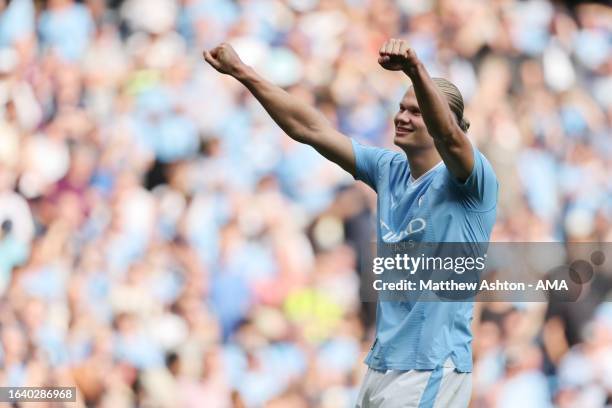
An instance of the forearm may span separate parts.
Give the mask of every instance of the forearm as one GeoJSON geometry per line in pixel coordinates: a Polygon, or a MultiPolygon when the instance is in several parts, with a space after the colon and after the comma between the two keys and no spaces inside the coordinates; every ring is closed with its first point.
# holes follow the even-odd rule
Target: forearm
{"type": "Polygon", "coordinates": [[[354,175],[355,171],[355,158],[351,142],[348,138],[332,128],[326,118],[312,107],[261,77],[251,68],[244,64],[230,44],[223,43],[209,51],[203,50],[204,60],[220,73],[232,76],[241,82],[254,96],[283,131],[296,141],[310,145],[325,157],[339,165],[344,169],[354,175]]]}
{"type": "Polygon", "coordinates": [[[281,88],[271,83],[260,76],[251,67],[243,67],[235,77],[243,84],[260,103],[272,118],[287,135],[299,142],[310,144],[314,143],[318,134],[323,132],[325,128],[329,127],[329,123],[324,116],[312,107],[287,92],[281,88]]]}
{"type": "Polygon", "coordinates": [[[440,142],[453,144],[453,142],[461,142],[453,140],[457,134],[456,129],[458,125],[445,96],[438,88],[429,75],[423,64],[421,62],[408,69],[404,70],[411,80],[420,110],[424,121],[430,135],[440,142]]]}
{"type": "Polygon", "coordinates": [[[404,72],[411,78],[420,111],[429,134],[433,137],[435,146],[446,165],[454,176],[461,181],[466,180],[472,171],[474,162],[471,144],[462,130],[449,106],[449,102],[446,97],[431,78],[422,64],[418,62],[404,72]]]}

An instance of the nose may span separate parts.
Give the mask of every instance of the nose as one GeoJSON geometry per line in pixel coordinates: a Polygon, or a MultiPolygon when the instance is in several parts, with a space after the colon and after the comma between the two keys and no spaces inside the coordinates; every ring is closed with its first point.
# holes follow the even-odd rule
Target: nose
{"type": "Polygon", "coordinates": [[[396,125],[411,125],[412,123],[411,117],[409,113],[406,111],[401,111],[396,114],[395,119],[395,121],[394,119],[396,125]]]}

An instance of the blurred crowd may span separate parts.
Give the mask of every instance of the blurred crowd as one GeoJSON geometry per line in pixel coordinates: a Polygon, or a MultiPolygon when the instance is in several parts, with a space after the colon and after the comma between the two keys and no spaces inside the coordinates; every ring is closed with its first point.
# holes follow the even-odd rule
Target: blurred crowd
{"type": "MultiPolygon", "coordinates": [[[[611,7],[595,3],[569,4],[539,0],[112,0],[0,0],[0,385],[77,385],[80,405],[99,407],[350,407],[366,370],[362,360],[373,341],[373,305],[360,303],[359,261],[374,239],[375,193],[312,150],[287,138],[239,83],[214,71],[202,61],[201,52],[228,40],[243,58],[267,78],[318,109],[342,132],[364,143],[392,148],[392,118],[409,83],[403,75],[382,70],[377,63],[377,50],[388,37],[407,38],[432,75],[449,78],[462,90],[471,127],[468,135],[492,163],[500,181],[500,203],[493,241],[612,241],[612,98],[611,7]]],[[[474,326],[474,389],[471,407],[612,407],[612,307],[609,277],[602,274],[584,301],[573,304],[519,303],[478,303],[474,326]]]]}

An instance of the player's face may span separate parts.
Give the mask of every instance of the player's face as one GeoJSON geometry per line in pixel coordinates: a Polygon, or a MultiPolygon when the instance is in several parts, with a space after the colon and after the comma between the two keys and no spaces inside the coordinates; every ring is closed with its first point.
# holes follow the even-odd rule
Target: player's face
{"type": "Polygon", "coordinates": [[[422,117],[413,88],[410,86],[399,105],[399,110],[394,119],[395,131],[394,144],[400,147],[421,148],[427,148],[434,147],[434,143],[432,138],[427,131],[427,129],[422,117]]]}

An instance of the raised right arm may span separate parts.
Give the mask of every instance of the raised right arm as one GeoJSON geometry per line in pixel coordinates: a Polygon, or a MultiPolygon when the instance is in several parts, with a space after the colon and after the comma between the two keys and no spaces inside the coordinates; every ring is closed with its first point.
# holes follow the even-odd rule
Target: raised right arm
{"type": "Polygon", "coordinates": [[[211,66],[221,73],[233,76],[247,88],[284,132],[294,140],[311,145],[322,155],[337,164],[352,175],[355,176],[355,158],[350,139],[334,129],[323,115],[312,107],[261,77],[253,69],[242,62],[234,50],[229,44],[224,43],[210,51],[204,51],[204,58],[211,66]]]}

